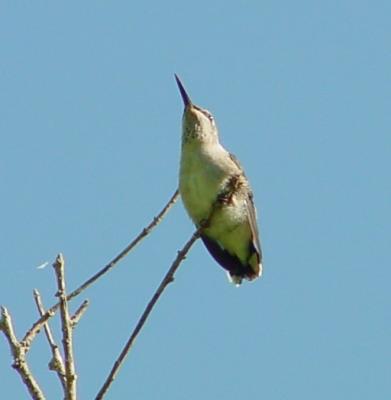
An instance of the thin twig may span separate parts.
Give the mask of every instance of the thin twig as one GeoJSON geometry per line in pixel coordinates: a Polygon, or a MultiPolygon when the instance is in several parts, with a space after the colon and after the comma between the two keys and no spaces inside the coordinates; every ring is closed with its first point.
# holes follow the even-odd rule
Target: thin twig
{"type": "Polygon", "coordinates": [[[76,381],[77,377],[75,372],[75,368],[73,354],[73,331],[70,318],[67,299],[64,272],[64,260],[62,254],[59,254],[56,259],[55,263],[53,265],[56,274],[58,289],[57,295],[60,300],[60,310],[62,330],[63,337],[62,342],[63,344],[65,363],[66,387],[65,400],[76,400],[76,381]]]}
{"type": "Polygon", "coordinates": [[[75,327],[81,318],[84,314],[87,309],[89,302],[88,300],[84,300],[82,304],[80,306],[76,311],[72,317],[71,315],[71,324],[72,328],[76,328],[75,327]]]}
{"type": "Polygon", "coordinates": [[[18,342],[13,328],[11,316],[5,307],[1,307],[1,312],[0,327],[8,341],[14,362],[12,366],[19,374],[22,380],[26,386],[33,400],[45,400],[45,397],[41,389],[30,370],[26,360],[26,348],[22,342],[18,342]]]}
{"type": "Polygon", "coordinates": [[[56,305],[49,309],[41,316],[26,333],[24,337],[21,342],[22,343],[23,343],[26,349],[26,353],[28,351],[30,347],[32,342],[37,334],[38,334],[42,327],[51,317],[55,315],[55,312],[59,306],[59,302],[56,305]]]}
{"type": "MultiPolygon", "coordinates": [[[[64,394],[66,393],[66,380],[64,364],[61,353],[57,345],[54,340],[49,324],[45,322],[44,326],[45,334],[47,338],[52,353],[52,357],[49,363],[49,369],[56,372],[63,388],[64,394]]],[[[40,294],[35,288],[33,292],[35,302],[37,306],[40,315],[42,316],[45,312],[42,302],[40,294]]]]}
{"type": "Polygon", "coordinates": [[[153,218],[152,222],[145,228],[141,231],[137,237],[122,251],[111,261],[103,268],[97,273],[89,279],[78,288],[69,294],[68,299],[69,300],[77,296],[84,290],[93,283],[101,276],[110,270],[123,258],[145,237],[151,232],[151,230],[159,224],[163,217],[176,201],[179,195],[178,189],[177,189],[166,205],[157,216],[153,218]]]}
{"type": "Polygon", "coordinates": [[[101,400],[114,380],[120,367],[131,348],[140,331],[144,325],[148,317],[156,303],[170,282],[171,283],[174,279],[174,275],[180,264],[185,258],[188,252],[200,235],[201,228],[197,229],[189,240],[179,252],[176,258],[151,299],[145,309],[127,342],[113,366],[110,373],[96,397],[96,400],[101,400]]]}
{"type": "MultiPolygon", "coordinates": [[[[75,297],[94,283],[98,279],[114,267],[123,258],[160,223],[163,218],[176,201],[179,196],[178,190],[176,190],[168,202],[148,226],[144,228],[134,240],[104,267],[81,285],[67,296],[68,301],[75,297]]],[[[23,341],[28,347],[36,335],[49,318],[53,316],[60,304],[58,303],[47,310],[43,316],[37,320],[27,332],[23,340],[23,341]]]]}

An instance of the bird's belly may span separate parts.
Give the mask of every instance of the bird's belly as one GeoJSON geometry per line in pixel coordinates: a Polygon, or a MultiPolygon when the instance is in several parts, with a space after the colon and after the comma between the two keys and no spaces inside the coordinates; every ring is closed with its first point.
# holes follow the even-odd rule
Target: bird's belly
{"type": "Polygon", "coordinates": [[[185,174],[181,177],[179,186],[182,199],[185,207],[192,220],[197,224],[208,217],[214,202],[219,192],[219,186],[216,180],[212,179],[201,172],[193,172],[195,173],[185,174]]]}
{"type": "Polygon", "coordinates": [[[192,220],[197,224],[208,217],[214,203],[222,188],[227,177],[225,173],[208,158],[207,155],[194,153],[182,158],[181,163],[179,186],[180,193],[185,207],[192,220]]]}

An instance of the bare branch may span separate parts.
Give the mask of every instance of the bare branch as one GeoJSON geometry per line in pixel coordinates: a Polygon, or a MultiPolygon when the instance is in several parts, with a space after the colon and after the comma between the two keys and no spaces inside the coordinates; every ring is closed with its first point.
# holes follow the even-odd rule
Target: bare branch
{"type": "MultiPolygon", "coordinates": [[[[59,289],[60,302],[56,303],[45,312],[42,306],[40,310],[41,317],[36,321],[26,333],[23,339],[19,343],[14,333],[10,316],[5,308],[2,308],[2,317],[0,321],[0,328],[4,333],[9,343],[14,359],[14,367],[19,373],[26,385],[33,399],[44,399],[44,395],[31,374],[26,361],[25,356],[29,349],[33,340],[40,330],[45,326],[45,330],[53,356],[49,366],[60,374],[64,369],[64,365],[58,362],[61,358],[54,356],[54,352],[59,353],[58,348],[53,340],[53,338],[46,328],[47,322],[61,305],[62,315],[66,315],[65,311],[68,312],[67,318],[68,324],[65,323],[67,334],[64,333],[64,323],[63,326],[65,361],[65,376],[68,384],[70,382],[75,385],[76,377],[73,366],[73,372],[70,364],[70,359],[73,360],[72,347],[72,329],[78,322],[88,306],[88,301],[84,302],[72,317],[69,316],[67,301],[77,296],[95,282],[103,275],[116,266],[118,262],[122,259],[156,227],[160,222],[179,197],[177,189],[168,202],[147,227],[142,230],[133,241],[115,257],[104,267],[71,293],[67,295],[59,289]],[[57,350],[53,350],[56,346],[57,350]]],[[[40,294],[38,292],[34,294],[37,303],[40,294]]],[[[60,261],[58,257],[55,264],[60,261]]],[[[73,397],[65,397],[69,400],[73,397]]],[[[60,382],[64,382],[63,378],[60,382]]]]}
{"type": "Polygon", "coordinates": [[[21,342],[23,343],[26,349],[26,353],[28,351],[30,347],[32,342],[37,334],[38,334],[42,327],[49,319],[50,318],[55,315],[55,312],[59,305],[60,304],[56,304],[56,306],[46,311],[37,322],[33,324],[33,325],[26,333],[24,337],[21,342]]]}
{"type": "Polygon", "coordinates": [[[60,309],[61,321],[63,337],[62,342],[63,344],[65,363],[66,387],[65,400],[76,400],[76,381],[77,377],[75,372],[75,368],[73,354],[73,332],[68,308],[64,272],[64,260],[62,254],[59,254],[53,266],[55,270],[57,280],[58,290],[57,296],[60,298],[60,309]]]}
{"type": "Polygon", "coordinates": [[[157,216],[153,218],[152,222],[148,226],[142,230],[136,238],[122,251],[111,261],[103,268],[97,273],[89,279],[78,288],[68,295],[68,300],[69,300],[75,297],[97,280],[101,276],[108,272],[110,270],[123,258],[145,237],[151,232],[151,230],[159,224],[164,216],[176,201],[179,195],[178,190],[176,190],[172,197],[171,197],[169,201],[157,216]]]}
{"type": "MultiPolygon", "coordinates": [[[[52,354],[52,358],[49,363],[49,369],[55,371],[58,376],[64,391],[64,395],[66,392],[66,381],[64,363],[59,349],[53,338],[52,332],[48,323],[45,323],[44,326],[45,334],[47,338],[52,354]]],[[[43,306],[40,294],[36,288],[33,292],[35,302],[37,306],[40,315],[42,316],[45,312],[44,306],[43,306]]]]}
{"type": "Polygon", "coordinates": [[[154,294],[145,309],[137,324],[127,342],[113,366],[110,373],[96,397],[96,400],[101,400],[114,380],[126,356],[130,350],[135,340],[145,323],[153,308],[165,289],[174,279],[174,275],[181,263],[185,258],[188,252],[200,235],[201,228],[198,228],[192,236],[180,251],[154,294]]]}
{"type": "Polygon", "coordinates": [[[0,327],[8,341],[14,362],[12,366],[19,374],[22,380],[26,386],[33,400],[45,400],[45,397],[41,389],[32,374],[26,360],[26,353],[28,349],[25,346],[23,342],[18,342],[13,327],[11,317],[8,311],[5,307],[1,307],[1,312],[0,327]]]}
{"type": "MultiPolygon", "coordinates": [[[[168,202],[155,218],[154,217],[150,224],[142,230],[136,238],[104,267],[67,296],[68,301],[77,296],[91,285],[103,275],[116,266],[117,263],[123,258],[160,223],[163,218],[176,201],[179,196],[178,190],[176,190],[168,202]]],[[[29,331],[27,332],[23,341],[29,345],[35,336],[50,317],[52,317],[61,303],[57,303],[47,310],[45,314],[33,324],[29,331]]]]}
{"type": "Polygon", "coordinates": [[[88,300],[84,300],[82,304],[80,306],[76,311],[72,317],[71,315],[71,324],[72,328],[76,328],[75,327],[81,318],[84,314],[87,309],[89,302],[88,300]]]}

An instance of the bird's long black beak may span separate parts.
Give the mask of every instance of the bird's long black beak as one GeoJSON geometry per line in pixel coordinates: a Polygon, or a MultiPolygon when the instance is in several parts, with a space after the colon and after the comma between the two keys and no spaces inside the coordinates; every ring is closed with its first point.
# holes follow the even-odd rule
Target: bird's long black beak
{"type": "Polygon", "coordinates": [[[183,100],[185,108],[193,104],[190,99],[190,98],[185,90],[183,85],[178,76],[175,73],[175,78],[181,94],[181,96],[183,100]]]}

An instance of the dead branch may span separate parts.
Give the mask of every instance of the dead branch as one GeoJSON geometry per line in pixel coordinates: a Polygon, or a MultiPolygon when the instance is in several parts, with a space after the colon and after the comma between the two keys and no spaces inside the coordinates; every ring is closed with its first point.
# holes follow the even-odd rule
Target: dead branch
{"type": "Polygon", "coordinates": [[[76,383],[77,377],[75,371],[75,367],[73,353],[73,332],[71,319],[69,314],[64,273],[64,261],[63,257],[60,253],[56,259],[55,263],[53,265],[57,279],[58,291],[57,295],[60,300],[60,311],[62,331],[63,336],[62,340],[64,352],[66,384],[65,400],[76,400],[76,383]]]}
{"type": "Polygon", "coordinates": [[[23,342],[24,341],[19,342],[16,337],[14,331],[11,317],[8,311],[5,307],[1,307],[0,331],[2,330],[9,344],[13,360],[13,368],[17,371],[28,390],[33,400],[45,400],[45,397],[39,385],[33,376],[27,363],[26,356],[28,349],[23,342]]]}

